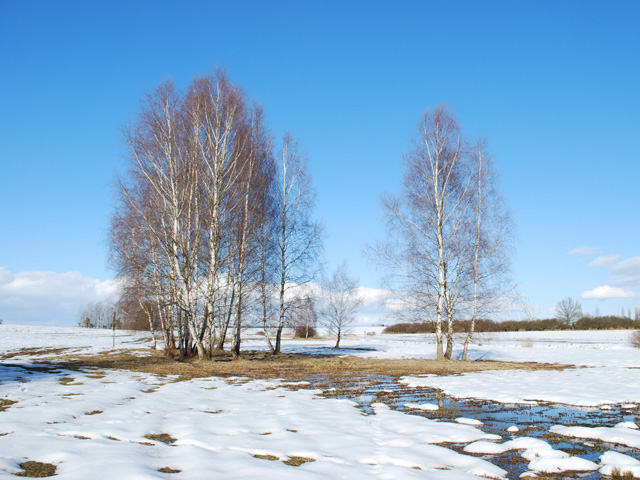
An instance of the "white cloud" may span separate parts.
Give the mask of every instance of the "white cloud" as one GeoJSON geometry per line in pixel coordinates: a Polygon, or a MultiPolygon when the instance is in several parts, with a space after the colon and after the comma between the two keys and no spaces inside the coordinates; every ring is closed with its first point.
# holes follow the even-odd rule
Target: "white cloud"
{"type": "Polygon", "coordinates": [[[618,263],[611,268],[611,272],[616,275],[640,276],[640,256],[636,256],[622,261],[618,263]]]}
{"type": "Polygon", "coordinates": [[[599,247],[580,247],[572,250],[567,253],[570,255],[595,255],[601,253],[602,249],[599,247]]]}
{"type": "Polygon", "coordinates": [[[626,259],[611,266],[609,273],[613,277],[615,285],[628,288],[631,288],[635,290],[640,290],[640,256],[637,256],[626,259]]]}
{"type": "Polygon", "coordinates": [[[623,298],[627,298],[637,296],[631,291],[625,290],[621,288],[607,285],[603,285],[595,288],[591,290],[586,291],[581,294],[581,298],[586,299],[602,299],[623,298]]]}
{"type": "Polygon", "coordinates": [[[614,263],[619,257],[619,255],[603,255],[605,256],[600,256],[595,259],[590,263],[589,262],[588,267],[601,267],[610,265],[614,263]]]}
{"type": "Polygon", "coordinates": [[[0,267],[0,316],[5,323],[16,324],[24,324],[75,325],[77,321],[76,316],[79,309],[82,305],[111,298],[117,293],[118,287],[116,280],[109,280],[103,281],[83,276],[80,272],[59,273],[47,271],[25,271],[17,273],[11,273],[5,267],[0,267]]]}

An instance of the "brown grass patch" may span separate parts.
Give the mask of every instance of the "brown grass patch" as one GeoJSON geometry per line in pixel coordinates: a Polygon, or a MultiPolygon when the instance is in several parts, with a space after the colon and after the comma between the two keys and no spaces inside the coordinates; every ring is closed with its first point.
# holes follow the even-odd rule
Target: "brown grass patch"
{"type": "Polygon", "coordinates": [[[163,433],[159,434],[149,434],[145,435],[145,438],[156,441],[168,444],[172,444],[173,443],[177,440],[166,433],[163,433]]]}
{"type": "Polygon", "coordinates": [[[93,410],[95,411],[87,412],[86,411],[85,415],[95,415],[103,413],[103,411],[99,410],[93,410]]]}
{"type": "Polygon", "coordinates": [[[62,385],[83,385],[83,383],[81,382],[75,382],[75,379],[70,377],[64,377],[59,380],[59,383],[62,385]]]}
{"type": "Polygon", "coordinates": [[[56,466],[52,464],[44,463],[33,461],[27,461],[19,465],[24,471],[13,474],[16,476],[23,477],[39,478],[48,477],[55,475],[56,470],[56,466]]]}
{"type": "Polygon", "coordinates": [[[296,456],[292,456],[287,460],[282,462],[285,464],[291,466],[299,466],[305,463],[317,461],[313,458],[296,456]]]}
{"type": "Polygon", "coordinates": [[[5,410],[9,408],[9,406],[13,405],[19,402],[8,399],[0,399],[0,412],[5,410]]]}
{"type": "Polygon", "coordinates": [[[272,461],[275,461],[279,460],[279,457],[267,454],[265,455],[260,454],[256,454],[252,456],[256,458],[272,461]]]}
{"type": "Polygon", "coordinates": [[[72,349],[68,348],[24,348],[18,351],[7,353],[0,355],[0,359],[1,358],[5,360],[20,356],[28,355],[32,356],[37,355],[60,355],[72,349]]]}
{"type": "MultiPolygon", "coordinates": [[[[267,352],[244,352],[238,360],[232,361],[230,353],[221,351],[209,360],[201,360],[193,359],[182,361],[167,358],[159,352],[154,352],[151,356],[141,357],[124,353],[107,354],[68,359],[63,359],[58,366],[70,369],[82,369],[88,367],[96,367],[100,369],[118,369],[162,375],[177,375],[182,380],[214,376],[223,377],[280,378],[290,380],[304,380],[316,375],[347,377],[359,374],[374,374],[395,377],[426,374],[449,375],[491,370],[560,370],[570,367],[566,365],[525,362],[477,361],[470,362],[458,361],[444,361],[417,359],[374,359],[351,356],[344,357],[330,356],[318,356],[302,354],[288,354],[272,355],[267,352]]],[[[294,386],[294,388],[308,388],[308,385],[294,386]]]]}
{"type": "Polygon", "coordinates": [[[174,473],[179,473],[183,470],[178,469],[174,469],[170,467],[164,467],[159,469],[158,468],[158,472],[165,473],[173,474],[174,473]]]}

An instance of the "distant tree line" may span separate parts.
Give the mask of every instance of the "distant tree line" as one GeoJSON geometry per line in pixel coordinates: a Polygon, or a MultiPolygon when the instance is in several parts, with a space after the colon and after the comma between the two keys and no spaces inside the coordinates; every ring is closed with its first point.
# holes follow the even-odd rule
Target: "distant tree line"
{"type": "MultiPolygon", "coordinates": [[[[634,320],[627,317],[615,316],[601,316],[597,317],[585,316],[571,324],[555,318],[532,320],[517,320],[497,321],[481,319],[476,320],[476,332],[483,332],[551,331],[562,330],[606,330],[629,329],[640,329],[640,320],[634,320]]],[[[386,327],[382,332],[391,334],[398,333],[435,333],[435,326],[431,323],[399,323],[386,327]]],[[[469,329],[469,320],[462,320],[455,323],[454,333],[464,333],[469,329]]]]}

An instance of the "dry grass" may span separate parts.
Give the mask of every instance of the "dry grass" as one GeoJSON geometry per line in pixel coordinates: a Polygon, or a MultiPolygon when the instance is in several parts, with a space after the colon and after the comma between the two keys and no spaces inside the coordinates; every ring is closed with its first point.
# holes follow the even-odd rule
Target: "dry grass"
{"type": "Polygon", "coordinates": [[[533,341],[531,338],[527,338],[523,340],[521,344],[523,348],[533,348],[533,341]]]}
{"type": "Polygon", "coordinates": [[[33,461],[28,461],[19,465],[24,471],[13,474],[16,476],[23,477],[39,478],[48,477],[55,475],[56,470],[56,466],[52,464],[44,463],[33,461]]]}
{"type": "Polygon", "coordinates": [[[285,464],[291,466],[299,466],[305,463],[317,461],[313,458],[296,456],[292,456],[287,460],[282,462],[285,464]]]}
{"type": "Polygon", "coordinates": [[[68,348],[24,348],[20,350],[15,352],[2,354],[1,357],[3,359],[10,359],[19,356],[27,355],[30,356],[39,355],[37,356],[48,355],[60,355],[72,349],[68,348]]]}
{"type": "Polygon", "coordinates": [[[293,381],[305,380],[318,375],[336,377],[348,377],[371,374],[395,377],[426,374],[449,375],[491,370],[562,370],[570,365],[549,364],[525,362],[473,361],[475,362],[426,360],[422,359],[374,359],[351,356],[344,357],[295,354],[272,355],[267,352],[244,352],[240,359],[233,361],[229,353],[221,352],[209,360],[196,360],[180,361],[168,358],[157,352],[152,355],[143,357],[122,353],[108,354],[60,359],[57,366],[72,369],[83,369],[87,367],[96,367],[102,369],[122,369],[132,371],[150,373],[163,376],[170,375],[179,376],[179,380],[215,376],[224,377],[235,376],[257,378],[282,378],[293,381]]]}
{"type": "Polygon", "coordinates": [[[612,471],[611,476],[614,478],[635,478],[633,472],[630,470],[622,471],[619,467],[615,467],[612,471]]]}
{"type": "Polygon", "coordinates": [[[170,467],[164,467],[159,469],[158,468],[158,472],[165,473],[173,474],[174,473],[179,473],[183,470],[178,469],[174,469],[170,467]]]}
{"type": "Polygon", "coordinates": [[[59,380],[59,383],[62,385],[83,385],[83,383],[81,382],[75,382],[75,378],[65,377],[59,380]]]}
{"type": "Polygon", "coordinates": [[[18,402],[8,399],[0,399],[0,412],[1,412],[9,408],[9,406],[16,404],[18,402]]]}
{"type": "Polygon", "coordinates": [[[148,434],[144,437],[150,440],[158,441],[163,443],[170,444],[174,443],[177,439],[173,438],[169,434],[165,433],[160,433],[162,434],[148,434]]]}
{"type": "Polygon", "coordinates": [[[265,454],[267,455],[258,454],[253,455],[253,457],[257,458],[272,461],[276,461],[280,459],[276,456],[265,454]]]}

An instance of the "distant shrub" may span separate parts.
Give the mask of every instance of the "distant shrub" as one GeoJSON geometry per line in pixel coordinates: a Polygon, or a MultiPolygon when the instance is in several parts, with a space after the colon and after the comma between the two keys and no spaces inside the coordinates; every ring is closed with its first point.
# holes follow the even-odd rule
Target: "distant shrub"
{"type": "Polygon", "coordinates": [[[522,342],[522,344],[521,344],[523,348],[532,348],[533,346],[533,340],[530,338],[525,338],[522,342]]]}
{"type": "Polygon", "coordinates": [[[304,326],[299,326],[295,329],[294,336],[296,338],[313,338],[317,337],[317,332],[315,328],[311,326],[308,327],[304,326]]]}
{"type": "Polygon", "coordinates": [[[584,317],[578,320],[575,324],[575,329],[584,330],[601,330],[624,329],[635,329],[640,328],[640,321],[630,319],[625,317],[615,316],[600,316],[596,317],[584,317]]]}
{"type": "MultiPolygon", "coordinates": [[[[584,316],[571,325],[554,318],[536,320],[532,321],[522,320],[507,320],[500,322],[484,319],[476,319],[475,332],[523,332],[569,330],[604,330],[627,329],[640,329],[640,321],[618,316],[602,316],[596,317],[584,316]]],[[[385,328],[382,333],[397,333],[401,334],[416,333],[435,333],[435,329],[432,323],[399,323],[385,328]]],[[[454,323],[454,332],[460,333],[469,331],[470,320],[461,320],[454,323]]]]}
{"type": "Polygon", "coordinates": [[[422,333],[434,333],[435,330],[432,324],[424,323],[398,323],[398,324],[387,326],[383,331],[383,333],[388,334],[404,334],[411,333],[409,334],[422,333]]]}
{"type": "Polygon", "coordinates": [[[636,348],[640,348],[640,330],[635,330],[631,335],[630,339],[632,346],[636,348]]]}

